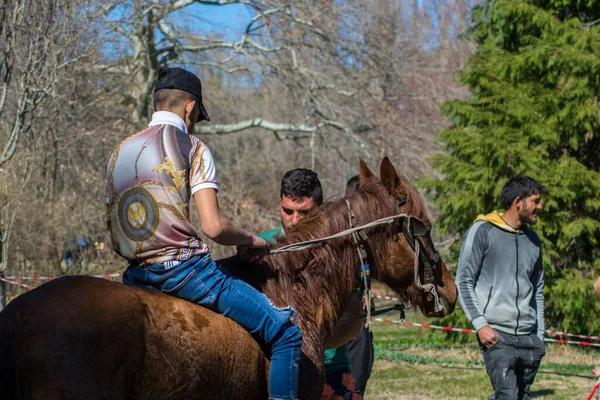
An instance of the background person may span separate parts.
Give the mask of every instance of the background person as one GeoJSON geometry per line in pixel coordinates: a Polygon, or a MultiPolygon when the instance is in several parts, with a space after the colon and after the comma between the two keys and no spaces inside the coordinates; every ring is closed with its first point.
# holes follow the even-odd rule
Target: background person
{"type": "MultiPolygon", "coordinates": [[[[277,237],[285,235],[285,230],[296,225],[314,209],[323,203],[322,187],[317,173],[309,169],[299,168],[285,173],[282,178],[280,194],[280,216],[282,225],[272,230],[258,235],[273,243],[276,242],[277,237]]],[[[321,397],[322,400],[337,399],[360,400],[362,398],[351,373],[351,367],[349,358],[348,345],[345,344],[337,348],[325,350],[324,358],[326,381],[321,397]]]]}
{"type": "Polygon", "coordinates": [[[545,352],[543,339],[544,323],[543,273],[541,243],[537,234],[528,226],[535,224],[542,209],[541,197],[544,187],[528,176],[518,175],[509,180],[503,187],[500,198],[504,213],[495,212],[479,216],[465,235],[458,263],[456,281],[463,310],[477,332],[477,336],[496,399],[530,399],[530,389],[545,352]]]}
{"type": "Polygon", "coordinates": [[[294,226],[312,210],[323,203],[323,198],[322,187],[317,174],[310,169],[298,168],[286,172],[282,178],[280,192],[280,205],[279,209],[281,225],[269,231],[260,234],[259,236],[271,242],[275,242],[277,236],[284,236],[286,228],[294,226]]]}

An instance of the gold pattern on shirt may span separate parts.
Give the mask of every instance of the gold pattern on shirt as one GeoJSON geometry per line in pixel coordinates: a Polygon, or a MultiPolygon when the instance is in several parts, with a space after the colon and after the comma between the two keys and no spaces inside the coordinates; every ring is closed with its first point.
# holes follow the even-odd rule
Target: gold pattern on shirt
{"type": "Polygon", "coordinates": [[[134,185],[138,180],[138,163],[141,156],[145,149],[152,144],[153,140],[157,137],[157,133],[163,130],[164,130],[164,126],[156,132],[146,140],[143,144],[137,156],[134,164],[135,174],[134,181],[134,185]]]}
{"type": "Polygon", "coordinates": [[[197,171],[199,171],[201,175],[201,181],[199,182],[194,182],[194,184],[202,183],[206,182],[206,180],[204,168],[204,159],[202,155],[202,154],[204,150],[204,143],[200,141],[198,144],[199,148],[197,151],[198,156],[196,157],[195,157],[192,168],[190,172],[194,173],[197,171]]]}
{"type": "Polygon", "coordinates": [[[166,209],[174,213],[176,217],[182,220],[187,221],[187,216],[181,213],[181,211],[177,208],[175,206],[163,203],[158,203],[158,207],[166,209]]]}
{"type": "Polygon", "coordinates": [[[162,184],[160,181],[150,180],[145,180],[141,182],[140,182],[138,186],[142,187],[154,185],[159,186],[163,185],[162,184]]]}
{"type": "Polygon", "coordinates": [[[186,186],[186,178],[185,174],[186,172],[184,169],[178,170],[174,162],[167,157],[165,157],[165,162],[154,168],[152,171],[159,173],[163,171],[170,175],[175,186],[174,188],[171,186],[166,186],[167,190],[173,190],[178,191],[182,188],[186,186]]]}
{"type": "Polygon", "coordinates": [[[143,242],[138,242],[136,246],[135,252],[135,256],[139,259],[143,258],[142,257],[142,250],[143,242]]]}
{"type": "Polygon", "coordinates": [[[126,211],[127,215],[128,222],[129,222],[133,229],[141,229],[145,224],[148,218],[147,214],[146,209],[142,203],[138,202],[132,202],[128,207],[126,211]]]}
{"type": "Polygon", "coordinates": [[[119,154],[119,152],[122,146],[129,141],[151,129],[153,127],[149,127],[141,131],[128,137],[120,143],[115,148],[109,156],[108,160],[110,161],[110,164],[108,176],[108,183],[112,192],[115,201],[119,200],[119,194],[117,190],[114,185],[114,178],[113,176],[115,167],[119,154]]]}
{"type": "Polygon", "coordinates": [[[152,194],[142,187],[135,187],[122,194],[118,204],[117,213],[119,223],[125,235],[131,240],[137,242],[143,242],[153,235],[159,224],[160,215],[157,203],[152,194]]]}

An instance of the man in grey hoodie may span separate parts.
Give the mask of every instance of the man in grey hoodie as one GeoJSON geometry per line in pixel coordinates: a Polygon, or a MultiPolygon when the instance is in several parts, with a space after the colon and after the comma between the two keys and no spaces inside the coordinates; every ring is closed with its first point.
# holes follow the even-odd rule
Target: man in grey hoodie
{"type": "Polygon", "coordinates": [[[459,259],[456,278],[462,308],[476,331],[488,374],[495,393],[493,399],[530,399],[530,389],[545,352],[543,338],[544,330],[543,268],[542,263],[541,240],[529,226],[535,224],[542,208],[541,197],[545,188],[528,176],[518,175],[509,180],[503,187],[500,198],[504,213],[495,212],[478,216],[471,228],[466,232],[459,259]]]}

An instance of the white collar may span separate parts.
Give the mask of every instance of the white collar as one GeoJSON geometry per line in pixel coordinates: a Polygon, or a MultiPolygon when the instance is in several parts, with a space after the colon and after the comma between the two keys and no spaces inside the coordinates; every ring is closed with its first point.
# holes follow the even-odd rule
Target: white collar
{"type": "Polygon", "coordinates": [[[181,130],[187,134],[188,130],[186,125],[183,119],[178,115],[169,111],[158,111],[153,113],[151,121],[148,126],[151,126],[167,124],[171,125],[181,130]]]}

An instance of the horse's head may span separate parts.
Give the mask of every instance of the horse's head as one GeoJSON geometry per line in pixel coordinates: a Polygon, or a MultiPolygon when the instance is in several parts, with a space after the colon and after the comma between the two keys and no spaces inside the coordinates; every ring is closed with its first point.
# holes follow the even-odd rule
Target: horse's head
{"type": "Polygon", "coordinates": [[[380,250],[376,256],[378,260],[378,268],[373,271],[373,277],[389,286],[405,299],[420,307],[423,313],[429,317],[440,317],[450,314],[454,309],[457,297],[457,289],[450,273],[436,250],[430,236],[431,224],[422,198],[414,186],[406,179],[398,175],[390,160],[385,156],[380,167],[380,179],[376,178],[361,158],[360,163],[360,180],[355,192],[378,190],[384,196],[388,196],[386,214],[391,215],[406,214],[407,216],[394,220],[385,236],[385,243],[377,246],[380,250]]]}

